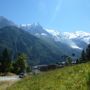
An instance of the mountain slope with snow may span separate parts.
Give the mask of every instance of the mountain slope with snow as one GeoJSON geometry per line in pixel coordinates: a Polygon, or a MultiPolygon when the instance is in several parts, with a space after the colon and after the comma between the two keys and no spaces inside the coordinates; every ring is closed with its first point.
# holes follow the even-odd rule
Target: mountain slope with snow
{"type": "MultiPolygon", "coordinates": [[[[88,32],[79,31],[75,32],[61,32],[54,30],[47,29],[43,28],[40,24],[27,24],[17,25],[15,24],[11,21],[5,18],[0,16],[0,28],[1,32],[0,30],[1,43],[0,43],[2,47],[6,47],[8,46],[10,48],[14,46],[13,39],[12,37],[14,37],[16,42],[16,40],[20,40],[18,42],[18,44],[19,44],[17,48],[20,48],[20,52],[21,51],[23,50],[29,54],[33,57],[35,56],[37,62],[37,57],[39,61],[40,59],[41,61],[40,60],[40,64],[42,62],[43,63],[47,62],[49,63],[58,61],[62,60],[66,60],[67,59],[61,57],[64,57],[69,56],[73,57],[73,54],[75,54],[75,58],[81,57],[80,56],[80,52],[81,54],[82,49],[86,48],[87,44],[89,44],[90,42],[90,33],[88,32]],[[18,37],[18,39],[16,39],[18,34],[19,34],[19,39],[18,37]],[[24,32],[23,33],[23,35],[22,35],[18,33],[24,32]],[[35,37],[35,41],[34,41],[33,37],[34,39],[35,37]],[[5,34],[1,33],[4,32],[5,34]],[[46,61],[43,61],[41,60],[45,60],[46,61]],[[8,38],[9,40],[9,41],[7,40],[8,38]],[[12,31],[14,30],[15,32],[12,31]],[[16,32],[16,36],[15,34],[16,32]],[[32,36],[33,38],[31,38],[32,36]],[[22,49],[21,47],[22,45],[22,49]],[[35,54],[36,53],[38,54],[35,54]]],[[[19,49],[16,49],[16,51],[19,50],[19,49]]],[[[16,48],[16,43],[15,46],[16,48]]]]}
{"type": "MultiPolygon", "coordinates": [[[[52,33],[52,35],[55,39],[55,41],[58,41],[68,44],[73,48],[83,49],[77,45],[76,41],[79,42],[83,41],[82,42],[88,44],[90,43],[90,33],[88,32],[81,31],[71,32],[65,32],[61,33],[58,31],[46,29],[46,31],[50,33],[51,35],[52,33]]],[[[81,44],[82,44],[83,43],[81,43],[81,44]]]]}
{"type": "Polygon", "coordinates": [[[75,52],[76,56],[80,55],[80,53],[85,47],[86,49],[87,44],[89,44],[90,42],[90,33],[88,32],[79,31],[73,32],[61,32],[57,30],[49,29],[45,29],[39,24],[30,24],[28,25],[24,25],[24,28],[21,24],[21,28],[22,28],[26,31],[27,31],[31,34],[43,40],[48,43],[52,46],[56,47],[56,48],[61,50],[61,51],[67,55],[73,56],[72,55],[73,52],[74,54],[75,52]]]}

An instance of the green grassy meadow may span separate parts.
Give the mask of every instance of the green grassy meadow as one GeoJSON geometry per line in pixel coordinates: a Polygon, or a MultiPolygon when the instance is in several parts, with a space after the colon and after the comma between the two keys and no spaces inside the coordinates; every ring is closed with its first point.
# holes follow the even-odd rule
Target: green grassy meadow
{"type": "Polygon", "coordinates": [[[9,89],[6,90],[90,90],[90,61],[89,63],[85,63],[72,66],[65,67],[63,68],[50,71],[46,72],[36,75],[32,76],[28,76],[25,78],[17,82],[11,86],[7,88],[9,89]]]}

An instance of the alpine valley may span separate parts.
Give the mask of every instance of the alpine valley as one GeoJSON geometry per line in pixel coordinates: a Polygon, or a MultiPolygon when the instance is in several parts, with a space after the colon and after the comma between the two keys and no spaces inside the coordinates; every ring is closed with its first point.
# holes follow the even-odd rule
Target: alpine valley
{"type": "Polygon", "coordinates": [[[75,32],[60,32],[55,30],[47,29],[43,28],[40,24],[24,24],[18,25],[9,20],[2,16],[0,16],[0,53],[4,48],[8,48],[11,52],[13,56],[12,58],[13,58],[14,60],[18,53],[25,53],[27,54],[29,58],[28,59],[29,64],[35,65],[38,64],[49,64],[56,63],[60,61],[64,61],[66,56],[71,56],[73,59],[74,60],[80,57],[81,51],[86,48],[87,44],[89,44],[90,42],[90,32],[77,31],[75,32]]]}

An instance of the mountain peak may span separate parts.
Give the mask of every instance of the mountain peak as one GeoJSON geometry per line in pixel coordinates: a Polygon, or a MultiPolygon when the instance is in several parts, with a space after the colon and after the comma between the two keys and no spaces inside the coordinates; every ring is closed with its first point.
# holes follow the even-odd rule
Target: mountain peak
{"type": "Polygon", "coordinates": [[[4,19],[5,17],[4,16],[0,16],[0,19],[4,19]]]}
{"type": "Polygon", "coordinates": [[[9,20],[5,17],[4,16],[0,16],[0,22],[3,21],[11,21],[9,20]]]}
{"type": "Polygon", "coordinates": [[[14,23],[3,16],[0,16],[0,28],[7,26],[15,26],[15,24],[14,23]]]}

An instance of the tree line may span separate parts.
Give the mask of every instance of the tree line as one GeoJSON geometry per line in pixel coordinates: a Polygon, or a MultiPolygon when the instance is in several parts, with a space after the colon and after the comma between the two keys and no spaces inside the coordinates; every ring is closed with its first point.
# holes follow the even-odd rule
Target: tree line
{"type": "Polygon", "coordinates": [[[82,50],[80,59],[77,61],[82,63],[85,62],[90,61],[90,44],[88,44],[87,48],[84,50],[82,50]]]}
{"type": "Polygon", "coordinates": [[[28,66],[27,60],[28,58],[26,54],[22,53],[18,54],[15,60],[12,60],[12,56],[10,52],[6,47],[2,52],[0,56],[0,73],[2,73],[6,75],[9,71],[10,72],[17,74],[24,72],[26,72],[30,71],[29,64],[28,66]]]}
{"type": "MultiPolygon", "coordinates": [[[[87,49],[83,49],[80,56],[76,61],[76,64],[83,63],[90,61],[90,44],[88,44],[86,48],[87,49]]],[[[69,56],[66,56],[65,66],[66,65],[72,65],[72,63],[73,59],[69,56]]],[[[73,52],[72,56],[75,57],[75,54],[73,52]]]]}
{"type": "MultiPolygon", "coordinates": [[[[6,73],[11,72],[17,74],[24,72],[30,72],[30,68],[27,62],[28,58],[26,54],[22,53],[18,54],[15,60],[12,60],[12,55],[8,49],[6,48],[5,48],[0,55],[0,73],[8,74],[6,73]]],[[[81,63],[85,62],[90,61],[90,43],[85,50],[82,50],[81,55],[81,57],[75,61],[77,62],[75,63],[81,63]]],[[[72,59],[69,57],[67,57],[66,61],[66,65],[71,65],[72,63],[72,59]]]]}

